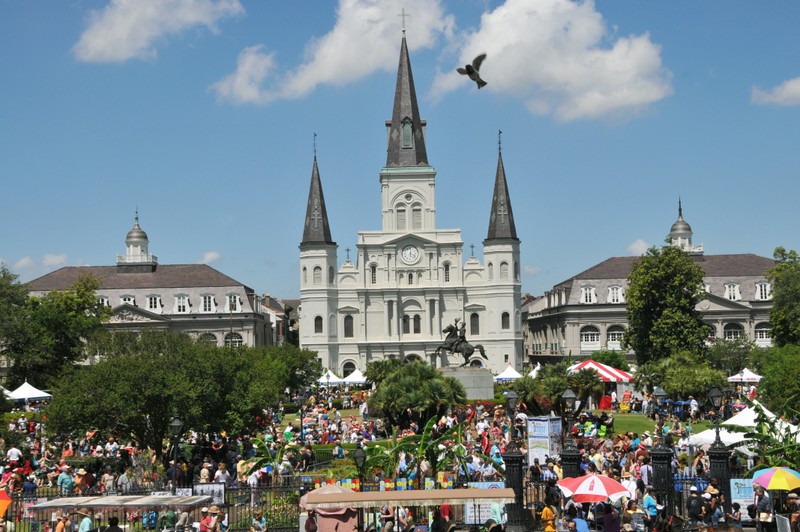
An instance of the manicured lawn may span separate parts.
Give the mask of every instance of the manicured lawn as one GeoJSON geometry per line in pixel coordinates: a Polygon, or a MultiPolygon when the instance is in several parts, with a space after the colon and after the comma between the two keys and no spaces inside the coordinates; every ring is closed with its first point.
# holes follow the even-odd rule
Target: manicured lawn
{"type": "MultiPolygon", "coordinates": [[[[656,426],[654,420],[647,418],[644,414],[628,413],[614,413],[614,429],[617,434],[630,431],[641,435],[644,431],[649,431],[653,432],[656,426]]],[[[692,429],[695,434],[706,430],[710,426],[705,420],[691,425],[692,429]]]]}

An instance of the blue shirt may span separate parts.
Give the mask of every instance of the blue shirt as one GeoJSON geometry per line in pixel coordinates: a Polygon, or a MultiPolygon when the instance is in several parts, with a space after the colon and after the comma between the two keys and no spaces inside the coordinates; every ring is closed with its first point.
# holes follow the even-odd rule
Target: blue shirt
{"type": "Polygon", "coordinates": [[[643,509],[647,514],[654,518],[657,514],[657,504],[655,498],[648,494],[643,498],[643,509]]]}
{"type": "Polygon", "coordinates": [[[575,522],[576,528],[576,532],[590,532],[590,530],[588,524],[584,519],[580,518],[575,518],[573,521],[575,522]]]}

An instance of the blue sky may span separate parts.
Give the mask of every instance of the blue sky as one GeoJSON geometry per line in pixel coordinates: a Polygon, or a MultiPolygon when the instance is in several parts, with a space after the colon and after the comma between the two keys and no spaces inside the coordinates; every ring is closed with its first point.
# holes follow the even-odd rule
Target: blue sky
{"type": "Polygon", "coordinates": [[[138,206],[142,226],[150,238],[150,250],[164,264],[205,262],[261,292],[280,297],[299,296],[298,254],[313,157],[313,133],[334,241],[340,244],[340,263],[360,230],[380,229],[379,172],[385,162],[385,120],[390,118],[401,35],[401,8],[408,14],[405,24],[422,118],[427,120],[428,161],[437,169],[437,225],[442,228],[461,228],[466,251],[474,243],[477,256],[486,235],[497,153],[497,130],[503,130],[503,156],[522,250],[523,290],[536,294],[608,257],[641,253],[648,245],[661,244],[677,215],[678,197],[683,199],[684,215],[708,253],[754,253],[769,257],[776,246],[797,249],[800,160],[800,2],[598,0],[592,3],[563,0],[450,1],[418,0],[263,1],[233,0],[142,0],[31,2],[0,0],[0,237],[0,260],[26,281],[65,265],[113,265],[138,206]],[[489,54],[481,70],[489,85],[482,90],[453,71],[481,52],[489,54]]]}

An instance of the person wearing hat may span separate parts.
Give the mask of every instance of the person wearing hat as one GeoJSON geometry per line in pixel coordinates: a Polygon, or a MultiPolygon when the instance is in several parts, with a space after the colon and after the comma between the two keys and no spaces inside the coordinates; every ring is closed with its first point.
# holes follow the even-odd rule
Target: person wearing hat
{"type": "Polygon", "coordinates": [[[65,465],[61,467],[61,472],[57,478],[56,485],[60,490],[62,496],[68,496],[72,494],[74,487],[74,481],[72,476],[69,472],[71,466],[65,465]]]}
{"type": "Polygon", "coordinates": [[[702,521],[704,526],[708,529],[713,530],[713,518],[715,507],[712,495],[706,492],[702,494],[702,502],[703,506],[702,515],[702,521]]]}
{"type": "Polygon", "coordinates": [[[71,532],[72,528],[72,523],[69,514],[65,512],[61,515],[60,515],[54,529],[54,532],[71,532]]]}
{"type": "Polygon", "coordinates": [[[266,518],[262,515],[262,511],[259,507],[254,510],[253,516],[250,527],[250,532],[266,532],[267,528],[266,518]]]}
{"type": "Polygon", "coordinates": [[[701,499],[700,499],[697,487],[693,485],[690,488],[690,496],[687,502],[687,512],[690,523],[697,524],[702,523],[703,503],[701,499]]]}
{"type": "Polygon", "coordinates": [[[765,490],[763,486],[754,483],[755,497],[756,523],[758,532],[763,532],[772,528],[773,516],[773,504],[770,494],[765,490]]]}
{"type": "Polygon", "coordinates": [[[78,532],[89,532],[93,527],[92,520],[88,508],[79,508],[75,513],[82,516],[80,522],[78,529],[78,532]]]}

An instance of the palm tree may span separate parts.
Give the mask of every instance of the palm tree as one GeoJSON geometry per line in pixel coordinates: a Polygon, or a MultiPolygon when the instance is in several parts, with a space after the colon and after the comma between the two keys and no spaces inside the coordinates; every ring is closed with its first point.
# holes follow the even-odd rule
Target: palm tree
{"type": "Polygon", "coordinates": [[[570,386],[576,394],[577,398],[580,401],[580,405],[575,412],[577,413],[584,409],[589,403],[588,398],[598,398],[603,392],[605,388],[604,383],[595,370],[591,369],[584,369],[569,375],[568,380],[570,386]]]}

